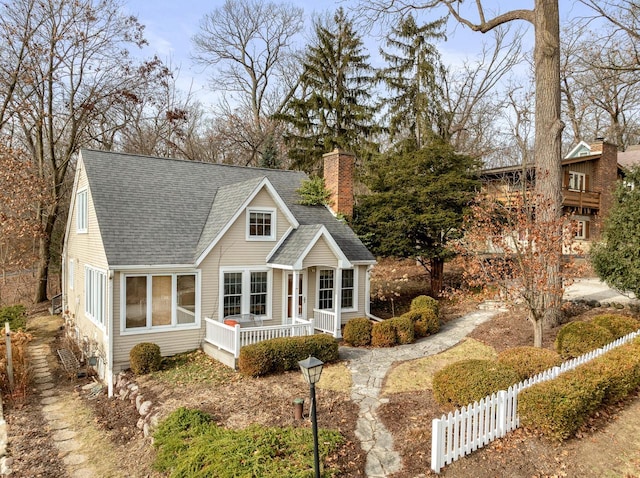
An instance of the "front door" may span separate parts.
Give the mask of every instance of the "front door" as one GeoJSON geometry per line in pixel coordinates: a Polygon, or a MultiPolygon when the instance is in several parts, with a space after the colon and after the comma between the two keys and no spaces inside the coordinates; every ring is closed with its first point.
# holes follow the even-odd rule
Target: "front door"
{"type": "Polygon", "coordinates": [[[298,281],[296,289],[297,300],[292,300],[293,290],[293,273],[287,273],[287,309],[286,314],[287,322],[291,323],[294,311],[296,312],[296,317],[306,319],[306,282],[304,273],[301,272],[296,274],[298,281]]]}

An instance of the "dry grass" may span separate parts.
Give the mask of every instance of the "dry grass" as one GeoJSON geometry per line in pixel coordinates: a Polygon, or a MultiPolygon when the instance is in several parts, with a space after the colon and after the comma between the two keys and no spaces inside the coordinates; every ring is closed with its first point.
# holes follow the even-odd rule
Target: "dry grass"
{"type": "Polygon", "coordinates": [[[399,363],[389,371],[385,379],[381,395],[388,395],[405,392],[418,392],[432,389],[432,378],[436,372],[448,364],[465,359],[492,359],[497,357],[495,349],[474,339],[466,339],[457,345],[439,354],[419,359],[399,363]]]}
{"type": "Polygon", "coordinates": [[[340,363],[326,365],[323,369],[320,381],[318,382],[317,387],[324,390],[329,390],[339,392],[349,392],[352,385],[352,380],[350,371],[344,363],[340,362],[340,363]]]}

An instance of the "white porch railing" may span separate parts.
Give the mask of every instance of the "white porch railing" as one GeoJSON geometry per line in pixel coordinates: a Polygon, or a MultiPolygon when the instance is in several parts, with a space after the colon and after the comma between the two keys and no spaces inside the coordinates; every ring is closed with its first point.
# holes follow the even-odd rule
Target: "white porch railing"
{"type": "Polygon", "coordinates": [[[315,328],[325,333],[329,333],[336,338],[341,338],[341,330],[339,320],[339,318],[334,311],[323,309],[314,309],[313,310],[315,328]]]}
{"type": "Polygon", "coordinates": [[[432,432],[431,467],[437,474],[442,467],[464,456],[513,430],[519,426],[519,418],[517,414],[517,402],[519,392],[537,383],[553,379],[562,373],[576,368],[631,340],[640,335],[640,329],[619,339],[601,348],[565,362],[559,366],[554,367],[524,381],[512,386],[506,391],[502,390],[483,399],[432,421],[432,432]]]}
{"type": "Polygon", "coordinates": [[[301,319],[300,318],[294,319],[292,324],[283,325],[252,327],[247,327],[243,328],[238,324],[234,326],[230,326],[216,320],[206,317],[205,320],[205,341],[221,349],[233,354],[235,358],[239,357],[241,347],[259,342],[276,338],[312,335],[314,334],[314,321],[301,319]]]}

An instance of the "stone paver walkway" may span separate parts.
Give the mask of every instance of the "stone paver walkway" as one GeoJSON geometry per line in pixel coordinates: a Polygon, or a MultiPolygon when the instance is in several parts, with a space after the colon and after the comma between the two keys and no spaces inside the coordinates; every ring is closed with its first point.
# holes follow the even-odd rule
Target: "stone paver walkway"
{"type": "Polygon", "coordinates": [[[47,359],[51,354],[49,345],[45,344],[28,346],[28,353],[34,374],[34,382],[39,392],[43,415],[52,431],[52,437],[55,445],[59,451],[66,466],[69,474],[72,478],[91,478],[95,475],[92,469],[86,467],[87,457],[78,451],[81,447],[80,441],[76,439],[76,433],[65,420],[63,405],[54,386],[54,380],[47,359]]]}
{"type": "Polygon", "coordinates": [[[444,325],[438,333],[412,344],[388,348],[366,349],[346,347],[340,347],[340,357],[349,361],[348,366],[352,375],[353,384],[351,398],[361,407],[355,433],[361,442],[362,448],[367,454],[365,473],[368,478],[385,477],[401,469],[401,460],[399,455],[394,449],[393,438],[377,416],[377,408],[388,400],[380,397],[380,392],[383,380],[392,364],[396,362],[421,358],[439,353],[457,344],[480,324],[486,321],[504,309],[479,310],[449,322],[444,325]]]}

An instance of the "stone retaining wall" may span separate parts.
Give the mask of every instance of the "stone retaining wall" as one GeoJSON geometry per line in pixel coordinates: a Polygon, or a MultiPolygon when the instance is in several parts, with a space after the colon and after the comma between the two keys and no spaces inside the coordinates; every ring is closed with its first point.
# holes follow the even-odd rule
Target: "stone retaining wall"
{"type": "Polygon", "coordinates": [[[113,399],[128,400],[135,406],[140,417],[136,424],[137,428],[141,429],[145,437],[150,437],[159,421],[158,410],[151,400],[145,398],[144,394],[140,390],[138,385],[135,381],[128,378],[124,372],[120,372],[116,377],[114,385],[114,392],[113,399]]]}

